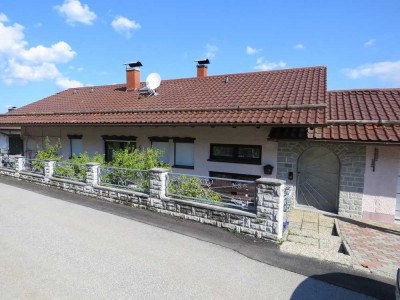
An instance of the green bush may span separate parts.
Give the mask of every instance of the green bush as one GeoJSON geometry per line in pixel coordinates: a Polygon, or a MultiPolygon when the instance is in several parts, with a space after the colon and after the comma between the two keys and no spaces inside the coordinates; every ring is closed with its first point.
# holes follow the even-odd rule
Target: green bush
{"type": "Polygon", "coordinates": [[[54,169],[55,174],[62,177],[66,177],[74,180],[75,179],[83,181],[86,179],[86,164],[90,162],[96,162],[100,164],[100,165],[104,165],[104,156],[96,152],[94,156],[90,157],[86,151],[78,156],[73,154],[71,158],[64,161],[60,164],[56,164],[56,167],[54,169]]]}
{"type": "Polygon", "coordinates": [[[53,145],[51,145],[49,136],[46,136],[44,141],[44,145],[43,149],[40,149],[39,145],[37,145],[37,152],[35,160],[33,160],[32,168],[36,171],[40,171],[43,172],[44,170],[44,166],[43,161],[46,160],[51,160],[60,161],[62,157],[59,153],[61,149],[61,142],[59,138],[56,143],[53,145]]]}
{"type": "Polygon", "coordinates": [[[59,154],[61,149],[61,142],[59,138],[56,143],[53,145],[51,145],[50,140],[48,136],[47,135],[44,141],[44,145],[43,149],[40,149],[39,145],[37,145],[37,150],[36,159],[41,161],[46,160],[53,160],[57,161],[61,160],[62,156],[62,155],[59,154]]]}
{"type": "Polygon", "coordinates": [[[169,181],[168,190],[169,193],[183,196],[211,201],[220,202],[221,200],[221,195],[218,193],[208,188],[204,187],[200,184],[200,179],[195,177],[189,177],[184,175],[180,175],[177,179],[173,179],[169,181]]]}
{"type": "Polygon", "coordinates": [[[111,184],[123,186],[130,186],[135,189],[143,191],[149,189],[149,173],[139,171],[142,170],[149,170],[156,167],[161,167],[170,169],[169,165],[164,163],[160,160],[163,154],[159,149],[147,148],[143,150],[135,149],[127,147],[129,148],[114,151],[113,156],[113,160],[108,165],[111,167],[120,168],[122,169],[114,169],[106,175],[102,175],[102,181],[111,184]]]}
{"type": "Polygon", "coordinates": [[[148,170],[157,167],[161,167],[165,168],[170,169],[170,165],[161,162],[161,158],[163,154],[161,150],[156,149],[152,148],[140,149],[131,149],[127,148],[125,149],[121,149],[113,152],[113,160],[109,164],[110,166],[122,168],[129,168],[141,170],[148,170]]]}

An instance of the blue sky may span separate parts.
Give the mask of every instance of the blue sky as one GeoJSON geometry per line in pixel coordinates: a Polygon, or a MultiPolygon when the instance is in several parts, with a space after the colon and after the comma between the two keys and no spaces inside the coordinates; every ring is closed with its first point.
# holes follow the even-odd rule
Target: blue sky
{"type": "Polygon", "coordinates": [[[196,73],[194,59],[208,57],[212,61],[207,74],[212,75],[308,66],[323,65],[328,66],[328,89],[341,89],[400,87],[400,1],[353,0],[253,1],[215,0],[211,1],[137,1],[133,0],[105,1],[83,0],[56,0],[26,1],[0,1],[0,112],[4,112],[9,105],[20,107],[69,87],[109,84],[125,82],[124,62],[140,60],[143,64],[141,76],[143,80],[150,72],[158,72],[163,79],[193,77],[196,73]]]}

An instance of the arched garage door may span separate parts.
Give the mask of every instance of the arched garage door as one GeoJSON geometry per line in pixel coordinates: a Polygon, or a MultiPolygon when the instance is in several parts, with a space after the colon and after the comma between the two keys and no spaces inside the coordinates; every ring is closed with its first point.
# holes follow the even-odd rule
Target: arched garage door
{"type": "Polygon", "coordinates": [[[338,194],[340,163],[336,155],[327,148],[323,147],[313,147],[304,151],[300,157],[298,163],[297,197],[297,204],[312,207],[321,210],[337,213],[338,211],[338,194]]]}

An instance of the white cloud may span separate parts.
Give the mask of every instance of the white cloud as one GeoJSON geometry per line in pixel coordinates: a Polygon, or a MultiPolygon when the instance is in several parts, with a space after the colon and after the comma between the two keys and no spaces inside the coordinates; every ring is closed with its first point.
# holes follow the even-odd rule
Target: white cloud
{"type": "Polygon", "coordinates": [[[215,58],[216,54],[219,50],[219,47],[215,45],[210,44],[206,44],[206,52],[205,54],[206,58],[213,59],[215,58]]]}
{"type": "Polygon", "coordinates": [[[4,82],[9,85],[16,83],[21,83],[23,84],[29,81],[38,81],[50,79],[55,79],[61,76],[61,74],[55,65],[47,62],[37,65],[25,65],[18,62],[14,59],[8,59],[8,66],[5,71],[5,77],[4,82]]]}
{"type": "Polygon", "coordinates": [[[66,42],[62,41],[55,44],[50,47],[45,47],[41,45],[26,50],[21,53],[21,58],[29,62],[39,63],[44,62],[64,63],[70,61],[77,54],[66,42]]]}
{"type": "Polygon", "coordinates": [[[293,48],[297,50],[303,50],[304,49],[304,45],[300,43],[298,44],[296,44],[293,48]]]}
{"type": "Polygon", "coordinates": [[[64,90],[65,89],[81,87],[83,87],[83,85],[80,81],[74,80],[70,80],[69,78],[63,77],[61,77],[56,80],[56,84],[59,88],[64,90]]]}
{"type": "Polygon", "coordinates": [[[9,21],[8,17],[4,14],[2,13],[0,13],[0,22],[8,22],[9,21]]]}
{"type": "Polygon", "coordinates": [[[363,46],[366,48],[367,47],[373,46],[376,42],[376,40],[374,39],[370,39],[366,42],[365,42],[363,46]]]}
{"type": "Polygon", "coordinates": [[[353,68],[342,69],[346,76],[352,79],[357,79],[365,77],[378,77],[380,80],[385,81],[393,82],[400,85],[400,60],[397,61],[386,61],[362,65],[352,69],[353,68]]]}
{"type": "Polygon", "coordinates": [[[140,24],[133,20],[129,20],[128,18],[120,16],[116,16],[118,17],[115,17],[111,24],[115,31],[120,34],[124,35],[128,38],[132,37],[131,36],[131,31],[134,30],[138,30],[142,27],[141,26],[140,24]]]}
{"type": "Polygon", "coordinates": [[[76,23],[80,23],[88,25],[92,25],[97,16],[92,10],[91,12],[87,4],[82,5],[79,0],[65,0],[63,4],[61,5],[54,6],[54,9],[58,11],[61,15],[65,17],[68,24],[73,25],[76,23]]]}
{"type": "Polygon", "coordinates": [[[263,49],[260,49],[254,48],[250,46],[246,46],[246,53],[249,55],[251,55],[259,52],[263,49]]]}
{"type": "Polygon", "coordinates": [[[82,67],[69,66],[68,68],[71,70],[78,71],[76,72],[81,72],[85,69],[82,67]]]}
{"type": "Polygon", "coordinates": [[[253,67],[256,70],[266,71],[271,70],[283,68],[287,65],[286,62],[281,61],[277,62],[271,62],[267,61],[262,57],[261,57],[257,59],[257,65],[253,67]]]}
{"type": "Polygon", "coordinates": [[[8,20],[7,16],[0,14],[0,66],[0,79],[9,85],[14,84],[25,84],[31,81],[51,80],[55,80],[63,77],[57,67],[58,63],[65,63],[71,60],[76,56],[76,52],[64,41],[58,42],[49,47],[41,45],[27,48],[28,43],[25,39],[24,31],[24,27],[18,23],[7,25],[2,20],[8,20]]]}
{"type": "Polygon", "coordinates": [[[18,53],[23,50],[27,43],[24,39],[23,31],[24,27],[21,25],[16,23],[7,27],[1,20],[0,22],[0,41],[1,39],[0,48],[0,54],[7,54],[18,53]]]}

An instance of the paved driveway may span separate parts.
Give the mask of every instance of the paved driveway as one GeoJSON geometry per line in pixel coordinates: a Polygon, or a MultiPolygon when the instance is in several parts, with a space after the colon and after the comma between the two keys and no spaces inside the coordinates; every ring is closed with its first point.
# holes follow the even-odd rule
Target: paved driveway
{"type": "Polygon", "coordinates": [[[290,299],[365,299],[362,295],[249,259],[231,250],[219,246],[131,220],[0,183],[0,299],[160,299],[290,299]]]}
{"type": "Polygon", "coordinates": [[[350,249],[352,256],[359,265],[369,269],[371,272],[383,275],[394,280],[396,277],[397,271],[400,266],[400,226],[393,224],[388,225],[379,223],[364,221],[359,221],[343,218],[339,218],[338,223],[341,234],[346,241],[350,249]]]}

